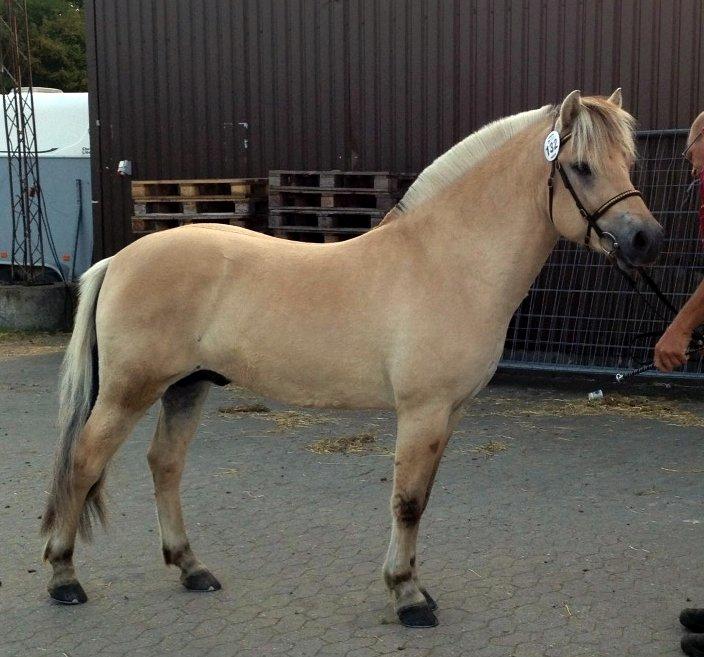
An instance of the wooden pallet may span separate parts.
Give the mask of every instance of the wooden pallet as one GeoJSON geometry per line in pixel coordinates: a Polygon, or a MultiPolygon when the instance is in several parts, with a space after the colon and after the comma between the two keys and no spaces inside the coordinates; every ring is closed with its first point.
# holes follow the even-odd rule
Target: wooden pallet
{"type": "Polygon", "coordinates": [[[353,172],[336,170],[324,171],[296,171],[274,170],[269,172],[269,187],[288,188],[310,188],[348,190],[360,190],[393,193],[398,191],[399,174],[387,172],[353,172]]]}
{"type": "Polygon", "coordinates": [[[365,209],[378,210],[387,213],[397,202],[396,196],[383,192],[376,192],[368,190],[326,190],[311,187],[303,188],[270,187],[269,202],[270,208],[306,208],[365,209]]]}
{"type": "Polygon", "coordinates": [[[182,198],[199,198],[206,197],[216,199],[234,199],[241,200],[253,198],[265,198],[268,190],[268,182],[266,178],[243,178],[239,179],[168,180],[146,181],[132,181],[132,198],[140,202],[144,199],[155,198],[174,200],[182,198]]]}
{"type": "Polygon", "coordinates": [[[268,219],[267,215],[243,216],[234,216],[229,214],[221,215],[210,215],[156,214],[154,215],[137,215],[132,217],[132,232],[136,234],[146,234],[190,224],[205,223],[219,223],[242,227],[261,232],[268,231],[268,219]]]}
{"type": "Polygon", "coordinates": [[[385,212],[354,209],[326,211],[312,209],[276,209],[271,211],[269,217],[269,228],[309,231],[321,230],[332,231],[337,231],[341,233],[350,232],[360,234],[376,226],[385,216],[385,212]]]}
{"type": "Polygon", "coordinates": [[[147,216],[158,214],[180,214],[189,215],[204,214],[221,215],[228,214],[234,216],[247,216],[265,213],[269,202],[265,199],[252,199],[238,200],[218,197],[218,198],[197,197],[187,200],[164,197],[134,199],[134,215],[147,216]]]}

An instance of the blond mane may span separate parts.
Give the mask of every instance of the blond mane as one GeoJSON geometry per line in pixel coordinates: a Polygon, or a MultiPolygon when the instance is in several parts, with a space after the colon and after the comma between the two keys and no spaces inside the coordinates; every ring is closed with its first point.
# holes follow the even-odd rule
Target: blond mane
{"type": "MultiPolygon", "coordinates": [[[[546,105],[538,109],[527,111],[494,121],[471,134],[441,155],[423,170],[394,209],[387,216],[386,221],[415,208],[434,196],[522,130],[550,116],[557,116],[559,106],[546,105]]],[[[583,97],[581,101],[583,106],[572,126],[572,151],[577,160],[585,162],[596,172],[603,172],[609,159],[606,144],[618,148],[630,162],[636,157],[633,134],[634,120],[632,116],[603,97],[583,97]]]]}
{"type": "Polygon", "coordinates": [[[413,209],[460,177],[480,161],[526,127],[548,116],[553,106],[547,105],[538,109],[524,112],[497,120],[486,125],[456,144],[426,167],[407,191],[397,206],[397,210],[405,212],[413,209]]]}

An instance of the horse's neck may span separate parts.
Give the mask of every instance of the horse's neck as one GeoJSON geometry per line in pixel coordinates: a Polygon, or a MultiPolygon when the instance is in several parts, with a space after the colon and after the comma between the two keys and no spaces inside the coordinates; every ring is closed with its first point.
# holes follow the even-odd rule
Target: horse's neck
{"type": "Polygon", "coordinates": [[[394,221],[398,227],[417,234],[433,261],[430,266],[438,270],[442,269],[456,279],[459,285],[465,284],[472,295],[480,299],[491,298],[496,310],[503,308],[509,317],[524,298],[559,237],[547,218],[547,179],[549,171],[540,149],[541,135],[549,130],[540,125],[528,128],[427,202],[394,221]]]}

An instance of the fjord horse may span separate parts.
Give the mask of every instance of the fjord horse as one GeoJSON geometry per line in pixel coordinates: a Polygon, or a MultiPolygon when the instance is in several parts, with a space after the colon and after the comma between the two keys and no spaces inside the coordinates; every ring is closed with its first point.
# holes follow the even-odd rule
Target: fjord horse
{"type": "Polygon", "coordinates": [[[161,399],[161,411],[148,459],[153,475],[164,559],[180,569],[182,583],[191,590],[216,590],[221,585],[190,547],[182,516],[179,488],[186,453],[211,384],[233,383],[287,403],[315,407],[395,409],[398,421],[391,503],[392,529],[383,575],[399,620],[407,626],[435,626],[435,603],[419,580],[415,540],[442,454],[465,402],[484,387],[496,371],[509,322],[560,235],[609,254],[624,266],[647,264],[658,255],[663,232],[631,185],[629,171],[634,159],[633,118],[622,109],[619,89],[609,99],[570,93],[559,106],[547,106],[499,120],[464,139],[430,165],[379,227],[355,239],[333,244],[297,243],[223,225],[194,225],[148,235],[92,267],[82,278],[75,326],[63,365],[60,392],[60,435],[54,478],[42,524],[48,539],[44,555],[53,568],[49,594],[62,603],[81,603],[87,598],[75,575],[72,557],[77,531],[89,535],[91,516],[104,517],[101,495],[107,463],[151,405],[161,399]]]}

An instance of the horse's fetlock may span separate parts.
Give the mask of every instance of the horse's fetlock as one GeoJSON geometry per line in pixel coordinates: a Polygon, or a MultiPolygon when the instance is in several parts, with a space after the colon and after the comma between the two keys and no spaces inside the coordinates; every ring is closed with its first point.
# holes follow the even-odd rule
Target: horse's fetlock
{"type": "Polygon", "coordinates": [[[165,563],[168,565],[175,565],[183,568],[185,562],[193,558],[192,552],[189,544],[185,543],[183,546],[174,547],[162,546],[162,551],[165,563]]]}
{"type": "Polygon", "coordinates": [[[398,588],[402,584],[411,580],[413,577],[412,571],[409,570],[397,573],[384,572],[384,578],[387,588],[392,591],[398,588]]]}
{"type": "Polygon", "coordinates": [[[74,549],[71,547],[65,549],[54,557],[52,558],[52,562],[62,562],[66,563],[72,561],[74,549]]]}

